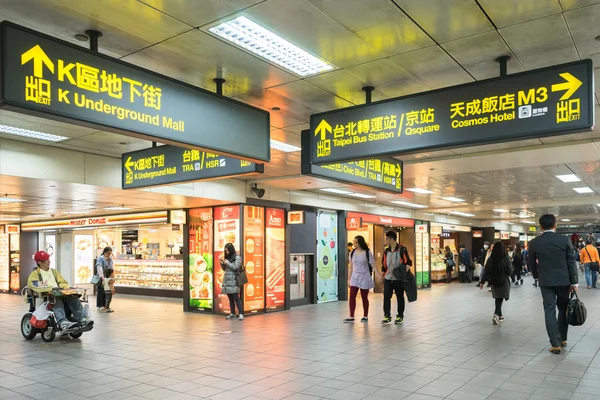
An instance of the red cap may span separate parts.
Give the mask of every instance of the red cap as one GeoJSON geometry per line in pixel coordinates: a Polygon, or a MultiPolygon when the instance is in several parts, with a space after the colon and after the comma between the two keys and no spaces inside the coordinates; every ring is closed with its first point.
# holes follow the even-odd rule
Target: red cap
{"type": "Polygon", "coordinates": [[[36,262],[40,261],[42,262],[48,260],[50,257],[50,255],[44,251],[39,251],[34,255],[34,259],[36,262]]]}

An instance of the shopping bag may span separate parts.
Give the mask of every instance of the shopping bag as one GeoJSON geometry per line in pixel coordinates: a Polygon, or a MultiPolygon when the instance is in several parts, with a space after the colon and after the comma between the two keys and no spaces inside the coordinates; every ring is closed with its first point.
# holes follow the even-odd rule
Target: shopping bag
{"type": "Polygon", "coordinates": [[[52,316],[52,311],[48,310],[48,302],[44,302],[41,306],[37,307],[35,311],[34,310],[33,315],[37,320],[41,321],[44,321],[48,319],[51,314],[52,316]]]}
{"type": "Polygon", "coordinates": [[[459,265],[459,272],[465,272],[466,270],[466,266],[464,264],[460,264],[462,265],[459,265]]]}
{"type": "Polygon", "coordinates": [[[236,280],[237,286],[243,286],[248,283],[248,278],[246,272],[245,267],[244,267],[238,271],[236,275],[236,280]]]}
{"type": "Polygon", "coordinates": [[[576,291],[573,291],[571,295],[567,310],[567,318],[569,325],[574,326],[580,326],[584,324],[586,320],[587,316],[587,310],[583,302],[580,301],[576,291]]]}
{"type": "Polygon", "coordinates": [[[91,309],[88,303],[83,303],[83,313],[84,317],[90,319],[92,315],[91,314],[91,309]]]}

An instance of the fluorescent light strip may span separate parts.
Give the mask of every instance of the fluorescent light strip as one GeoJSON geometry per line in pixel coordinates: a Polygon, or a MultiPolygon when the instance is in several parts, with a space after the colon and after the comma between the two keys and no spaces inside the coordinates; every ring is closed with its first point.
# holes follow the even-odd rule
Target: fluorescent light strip
{"type": "Polygon", "coordinates": [[[270,141],[270,146],[272,149],[288,153],[292,152],[296,152],[301,150],[301,148],[293,145],[288,144],[272,139],[270,141]]]}
{"type": "Polygon", "coordinates": [[[565,175],[556,175],[556,179],[557,178],[563,182],[567,183],[574,182],[578,182],[582,180],[574,174],[567,174],[565,175]]]}
{"type": "Polygon", "coordinates": [[[123,207],[107,207],[103,209],[105,210],[116,211],[123,211],[130,210],[133,208],[123,207]]]}
{"type": "Polygon", "coordinates": [[[535,222],[533,221],[525,220],[520,222],[523,222],[521,223],[535,224],[535,222]]]}
{"type": "Polygon", "coordinates": [[[18,218],[14,218],[10,217],[12,218],[0,218],[0,221],[19,221],[22,219],[18,218]]]}
{"type": "Polygon", "coordinates": [[[430,194],[435,193],[432,191],[420,188],[408,188],[407,191],[409,191],[420,194],[430,194]]]}
{"type": "Polygon", "coordinates": [[[300,76],[312,75],[327,71],[332,70],[334,67],[303,50],[272,32],[257,24],[245,17],[241,16],[208,29],[210,32],[271,62],[300,76]]]}
{"type": "Polygon", "coordinates": [[[502,213],[506,213],[509,211],[505,209],[493,209],[494,212],[502,213]]]}
{"type": "Polygon", "coordinates": [[[580,194],[591,193],[595,192],[589,187],[579,187],[577,188],[573,188],[573,190],[580,194]]]}
{"type": "Polygon", "coordinates": [[[453,211],[448,214],[450,214],[459,216],[468,217],[473,217],[476,215],[472,214],[466,213],[454,211],[453,211]]]}
{"type": "Polygon", "coordinates": [[[358,193],[350,193],[347,195],[351,196],[366,199],[372,199],[377,197],[375,196],[358,193]]]}
{"type": "Polygon", "coordinates": [[[330,193],[345,195],[348,195],[352,193],[352,192],[339,189],[331,188],[327,188],[323,189],[319,189],[319,190],[330,193]]]}
{"type": "Polygon", "coordinates": [[[410,207],[415,208],[428,208],[428,206],[421,205],[419,204],[415,204],[407,202],[401,201],[392,201],[391,203],[393,204],[410,207]]]}
{"type": "Polygon", "coordinates": [[[56,135],[35,131],[19,128],[4,125],[0,125],[0,133],[4,133],[13,135],[18,136],[42,140],[54,142],[59,142],[70,138],[67,137],[56,135]]]}
{"type": "Polygon", "coordinates": [[[464,201],[466,200],[455,197],[442,197],[443,200],[454,202],[466,202],[464,201]]]}
{"type": "Polygon", "coordinates": [[[571,222],[571,220],[569,219],[561,219],[562,222],[571,222]]]}
{"type": "Polygon", "coordinates": [[[5,197],[0,197],[0,203],[18,203],[25,202],[28,200],[15,198],[5,197]]]}

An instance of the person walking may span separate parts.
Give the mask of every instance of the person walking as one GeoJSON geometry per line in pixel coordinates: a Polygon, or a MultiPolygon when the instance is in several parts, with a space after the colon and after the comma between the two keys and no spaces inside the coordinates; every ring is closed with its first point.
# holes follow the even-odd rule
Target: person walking
{"type": "Polygon", "coordinates": [[[356,306],[356,299],[359,289],[361,294],[363,309],[363,317],[360,322],[368,322],[369,304],[368,294],[370,289],[374,288],[374,282],[372,276],[372,262],[374,258],[373,254],[370,250],[363,236],[358,235],[354,239],[354,249],[350,255],[352,271],[349,284],[350,288],[349,308],[350,314],[349,318],[344,319],[346,323],[351,323],[355,321],[354,317],[356,306]]]}
{"type": "Polygon", "coordinates": [[[584,268],[587,285],[587,289],[596,288],[597,286],[597,282],[598,264],[592,264],[595,263],[599,263],[600,261],[598,250],[593,244],[593,240],[589,238],[586,241],[586,246],[579,252],[579,256],[582,264],[584,268]]]}
{"type": "Polygon", "coordinates": [[[460,266],[465,269],[460,280],[462,283],[472,283],[472,265],[473,265],[470,252],[467,250],[465,245],[461,244],[459,248],[460,266]]]}
{"type": "Polygon", "coordinates": [[[114,311],[111,306],[112,299],[115,293],[115,287],[114,289],[115,282],[115,278],[114,269],[108,267],[105,271],[105,276],[103,286],[104,284],[105,302],[105,313],[113,313],[114,311]]]}
{"type": "Polygon", "coordinates": [[[512,272],[512,265],[508,256],[506,248],[502,242],[497,242],[494,246],[491,257],[488,260],[484,268],[480,282],[480,289],[483,289],[485,282],[488,281],[491,286],[492,295],[495,300],[495,311],[492,319],[494,326],[504,322],[504,317],[502,311],[502,305],[504,301],[508,301],[510,297],[510,293],[511,283],[510,279],[512,272]]]}
{"type": "Polygon", "coordinates": [[[546,329],[551,345],[549,351],[555,354],[561,354],[561,348],[566,347],[568,331],[567,309],[570,293],[578,290],[578,274],[575,262],[575,252],[572,244],[567,236],[556,234],[556,217],[550,213],[540,217],[539,222],[544,233],[532,240],[529,244],[529,263],[534,279],[539,279],[544,308],[546,329]],[[556,314],[558,307],[558,321],[556,314]]]}
{"type": "Polygon", "coordinates": [[[394,291],[397,299],[397,315],[395,320],[395,324],[399,325],[404,323],[405,300],[404,295],[404,283],[406,280],[407,273],[412,265],[412,261],[409,256],[406,248],[397,242],[397,233],[389,230],[386,234],[386,243],[388,247],[385,249],[382,264],[382,271],[384,278],[384,300],[383,304],[384,312],[384,318],[381,324],[386,325],[392,323],[391,314],[391,299],[394,291]]]}
{"type": "Polygon", "coordinates": [[[240,297],[240,288],[237,283],[237,274],[240,269],[243,268],[241,257],[236,252],[235,248],[232,243],[227,243],[224,248],[224,253],[219,257],[221,268],[225,271],[224,274],[222,286],[222,293],[226,294],[228,297],[230,305],[230,313],[225,319],[234,319],[236,316],[235,312],[237,307],[239,314],[238,320],[244,320],[242,305],[240,297]]]}
{"type": "MultiPolygon", "coordinates": [[[[490,243],[489,241],[485,241],[483,247],[480,251],[479,255],[477,258],[477,262],[481,267],[478,278],[481,282],[481,277],[483,273],[483,270],[487,261],[491,255],[492,250],[491,249],[490,243]]],[[[476,285],[478,287],[480,286],[480,282],[479,281],[476,285]]]]}
{"type": "Polygon", "coordinates": [[[454,269],[455,265],[454,256],[449,246],[446,246],[445,249],[444,257],[444,261],[446,265],[446,283],[451,283],[452,277],[452,273],[454,269]]]}
{"type": "Polygon", "coordinates": [[[522,270],[524,262],[523,257],[523,251],[520,243],[517,243],[513,254],[512,263],[512,273],[511,277],[512,279],[512,283],[517,286],[520,284],[522,285],[524,281],[522,278],[522,270]]]}
{"type": "Polygon", "coordinates": [[[98,293],[96,299],[97,307],[98,311],[103,312],[106,310],[106,298],[104,281],[106,276],[105,271],[108,269],[114,270],[112,255],[112,247],[105,247],[102,252],[101,256],[97,258],[95,274],[101,278],[97,286],[98,293]]]}

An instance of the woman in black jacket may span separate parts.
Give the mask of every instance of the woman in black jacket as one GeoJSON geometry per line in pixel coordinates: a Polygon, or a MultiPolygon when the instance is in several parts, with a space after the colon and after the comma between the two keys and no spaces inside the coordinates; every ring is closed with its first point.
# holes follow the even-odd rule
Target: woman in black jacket
{"type": "Polygon", "coordinates": [[[486,280],[490,282],[493,297],[495,300],[495,312],[493,318],[494,325],[498,325],[504,321],[504,317],[502,313],[502,304],[504,300],[508,301],[510,296],[511,281],[510,279],[512,272],[512,264],[507,254],[506,248],[502,242],[498,242],[494,244],[492,253],[485,266],[480,283],[480,287],[482,290],[486,280]]]}
{"type": "Polygon", "coordinates": [[[522,273],[523,264],[524,264],[522,247],[520,243],[517,243],[516,246],[513,257],[513,262],[512,283],[516,285],[523,284],[522,273]]]}
{"type": "Polygon", "coordinates": [[[454,256],[449,246],[445,246],[445,252],[444,259],[446,266],[446,277],[447,275],[446,283],[450,283],[452,279],[452,273],[455,266],[454,256]]]}

